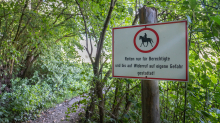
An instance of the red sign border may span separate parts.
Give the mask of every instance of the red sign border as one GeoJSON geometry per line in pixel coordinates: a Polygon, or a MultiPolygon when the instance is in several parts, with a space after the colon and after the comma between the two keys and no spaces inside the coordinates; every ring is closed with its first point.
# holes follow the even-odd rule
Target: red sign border
{"type": "Polygon", "coordinates": [[[144,53],[148,53],[151,52],[156,49],[159,43],[159,37],[158,33],[154,30],[150,28],[144,28],[140,30],[135,34],[133,42],[134,42],[134,45],[136,49],[140,52],[144,53]],[[145,30],[149,30],[153,32],[156,36],[157,40],[156,44],[152,49],[145,51],[138,48],[136,44],[136,38],[139,33],[145,30]]]}
{"type": "Polygon", "coordinates": [[[188,72],[188,35],[187,24],[187,20],[184,20],[182,21],[167,22],[161,23],[149,24],[139,25],[131,26],[121,27],[117,27],[112,29],[112,65],[113,63],[112,68],[112,77],[117,78],[126,78],[141,79],[157,80],[173,81],[185,81],[187,82],[189,78],[188,75],[189,77],[188,72]],[[185,79],[180,79],[164,78],[150,78],[140,77],[124,76],[115,76],[114,73],[114,30],[117,29],[131,28],[138,27],[152,26],[157,25],[169,24],[173,24],[176,23],[185,23],[185,28],[186,34],[185,32],[186,40],[185,38],[186,54],[186,75],[185,79]]]}

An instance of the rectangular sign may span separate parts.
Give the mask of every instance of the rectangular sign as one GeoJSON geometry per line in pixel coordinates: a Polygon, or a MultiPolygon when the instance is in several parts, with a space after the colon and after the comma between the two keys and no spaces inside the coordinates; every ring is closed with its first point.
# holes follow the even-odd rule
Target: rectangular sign
{"type": "Polygon", "coordinates": [[[119,27],[113,28],[112,33],[113,37],[112,38],[112,77],[125,78],[148,79],[153,80],[160,80],[183,81],[188,81],[188,47],[187,40],[188,42],[187,35],[187,21],[177,21],[175,22],[171,22],[151,24],[130,26],[128,27],[119,27]]]}

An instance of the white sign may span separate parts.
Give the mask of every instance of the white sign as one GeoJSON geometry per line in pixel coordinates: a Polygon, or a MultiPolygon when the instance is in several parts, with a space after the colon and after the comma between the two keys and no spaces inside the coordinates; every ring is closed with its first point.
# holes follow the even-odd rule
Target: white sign
{"type": "Polygon", "coordinates": [[[112,62],[112,77],[125,78],[150,79],[155,80],[161,80],[184,81],[188,81],[188,55],[187,32],[187,21],[175,21],[177,22],[158,23],[154,24],[140,25],[125,27],[117,27],[112,30],[113,35],[112,42],[112,53],[113,51],[112,57],[113,61],[112,62]]]}

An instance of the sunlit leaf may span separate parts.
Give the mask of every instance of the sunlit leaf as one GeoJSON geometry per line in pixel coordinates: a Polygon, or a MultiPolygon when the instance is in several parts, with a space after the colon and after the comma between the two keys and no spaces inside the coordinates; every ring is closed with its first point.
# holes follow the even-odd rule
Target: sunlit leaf
{"type": "Polygon", "coordinates": [[[193,9],[195,8],[197,4],[196,0],[189,0],[189,4],[192,10],[193,9]]]}
{"type": "Polygon", "coordinates": [[[130,6],[128,9],[129,14],[132,16],[133,14],[133,10],[130,6]]]}
{"type": "Polygon", "coordinates": [[[215,77],[211,77],[212,82],[215,84],[217,83],[217,79],[215,77]]]}
{"type": "Polygon", "coordinates": [[[215,15],[217,16],[209,16],[210,18],[220,25],[220,15],[215,15]]]}
{"type": "Polygon", "coordinates": [[[192,23],[191,18],[187,15],[186,14],[188,22],[192,23]]]}

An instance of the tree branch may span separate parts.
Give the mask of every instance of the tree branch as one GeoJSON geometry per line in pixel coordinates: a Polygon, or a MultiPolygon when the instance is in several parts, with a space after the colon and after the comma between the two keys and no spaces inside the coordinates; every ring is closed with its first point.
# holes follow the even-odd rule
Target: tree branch
{"type": "Polygon", "coordinates": [[[24,12],[27,7],[28,3],[28,0],[26,0],[24,7],[22,11],[22,14],[20,18],[18,28],[15,36],[14,41],[17,40],[18,36],[21,26],[22,20],[23,20],[24,12]]]}
{"type": "Polygon", "coordinates": [[[74,16],[74,14],[70,16],[63,21],[53,27],[58,27],[59,26],[65,22],[70,19],[74,16]]]}
{"type": "Polygon", "coordinates": [[[87,33],[88,30],[86,21],[85,17],[83,13],[83,11],[78,1],[79,0],[75,0],[79,8],[81,14],[83,18],[85,28],[86,38],[86,47],[85,48],[89,56],[90,60],[92,64],[94,63],[92,57],[92,53],[93,49],[92,46],[91,37],[89,33],[90,39],[91,53],[89,53],[88,46],[88,31],[87,33]]]}
{"type": "Polygon", "coordinates": [[[135,25],[136,24],[138,20],[139,14],[136,14],[134,19],[132,23],[132,25],[135,25]]]}
{"type": "MultiPolygon", "coordinates": [[[[51,11],[47,16],[46,18],[51,17],[49,16],[53,13],[51,11]]],[[[56,9],[63,4],[62,3],[62,2],[60,2],[56,9]]]]}
{"type": "Polygon", "coordinates": [[[98,44],[97,49],[95,60],[94,70],[94,74],[98,74],[98,70],[100,57],[104,41],[105,35],[109,22],[110,21],[112,12],[115,4],[117,0],[113,1],[115,0],[111,0],[111,3],[108,14],[104,23],[104,24],[100,37],[98,44]]]}
{"type": "MultiPolygon", "coordinates": [[[[20,32],[19,31],[19,36],[24,30],[25,28],[26,30],[27,25],[28,25],[32,18],[30,17],[29,17],[27,22],[20,32]]],[[[43,0],[40,0],[35,8],[33,9],[34,11],[37,10],[40,5],[42,1],[43,0]]]]}
{"type": "Polygon", "coordinates": [[[89,56],[91,62],[93,65],[94,62],[91,55],[88,50],[88,47],[87,49],[84,45],[84,47],[86,50],[89,56]]]}
{"type": "Polygon", "coordinates": [[[57,17],[55,21],[52,23],[55,24],[56,23],[58,19],[61,15],[62,13],[63,15],[63,12],[69,7],[67,7],[63,9],[57,17]]]}
{"type": "Polygon", "coordinates": [[[107,79],[110,75],[112,71],[112,69],[110,68],[105,75],[104,80],[105,81],[107,81],[107,79]]]}
{"type": "Polygon", "coordinates": [[[76,35],[69,35],[72,33],[65,35],[62,37],[56,40],[55,43],[57,43],[61,40],[66,37],[72,37],[76,35]]]}
{"type": "Polygon", "coordinates": [[[100,68],[99,73],[101,74],[102,69],[105,63],[107,62],[108,58],[106,59],[105,60],[102,64],[100,68]]]}

